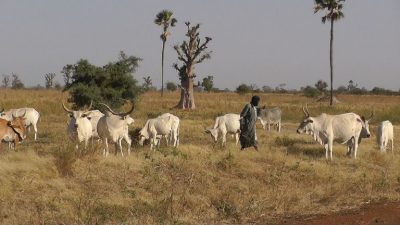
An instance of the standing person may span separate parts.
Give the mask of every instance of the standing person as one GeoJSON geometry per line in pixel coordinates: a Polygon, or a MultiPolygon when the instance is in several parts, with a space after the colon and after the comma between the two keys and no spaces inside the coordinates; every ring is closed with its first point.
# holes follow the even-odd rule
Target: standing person
{"type": "Polygon", "coordinates": [[[256,131],[257,111],[257,107],[260,100],[260,96],[253,96],[250,103],[246,104],[242,111],[240,115],[240,136],[241,150],[245,150],[243,149],[250,147],[254,147],[256,151],[257,149],[258,151],[257,142],[256,131]]]}

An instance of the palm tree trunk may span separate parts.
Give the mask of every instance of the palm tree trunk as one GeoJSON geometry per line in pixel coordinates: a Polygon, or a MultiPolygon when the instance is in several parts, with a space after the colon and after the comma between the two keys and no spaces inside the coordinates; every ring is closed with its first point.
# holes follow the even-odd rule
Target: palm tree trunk
{"type": "Polygon", "coordinates": [[[164,83],[164,78],[163,80],[164,76],[163,77],[164,69],[164,52],[165,46],[165,42],[163,39],[162,52],[162,70],[161,68],[162,76],[162,80],[161,93],[161,97],[163,97],[164,85],[163,87],[164,83]]]}
{"type": "Polygon", "coordinates": [[[331,19],[331,23],[330,40],[330,106],[334,105],[333,104],[333,25],[334,21],[335,20],[331,19]]]}

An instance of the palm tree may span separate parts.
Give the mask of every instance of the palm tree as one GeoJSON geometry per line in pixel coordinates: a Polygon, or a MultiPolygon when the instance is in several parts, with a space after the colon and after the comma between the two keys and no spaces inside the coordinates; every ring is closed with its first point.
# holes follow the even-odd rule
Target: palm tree
{"type": "Polygon", "coordinates": [[[163,96],[163,92],[164,88],[163,89],[164,81],[164,75],[163,77],[164,69],[164,54],[165,44],[170,33],[168,30],[169,26],[174,27],[177,22],[177,19],[172,17],[173,13],[172,11],[167,10],[163,10],[157,14],[154,23],[158,25],[163,27],[163,32],[160,36],[160,37],[162,41],[162,70],[161,68],[162,76],[162,83],[161,96],[163,96]]]}
{"type": "Polygon", "coordinates": [[[315,0],[314,10],[314,14],[320,11],[326,10],[326,14],[322,17],[322,22],[324,25],[327,20],[330,21],[331,26],[330,33],[330,87],[330,104],[332,107],[333,103],[333,26],[334,22],[344,17],[344,15],[342,11],[343,5],[341,2],[343,2],[346,0],[315,0]]]}

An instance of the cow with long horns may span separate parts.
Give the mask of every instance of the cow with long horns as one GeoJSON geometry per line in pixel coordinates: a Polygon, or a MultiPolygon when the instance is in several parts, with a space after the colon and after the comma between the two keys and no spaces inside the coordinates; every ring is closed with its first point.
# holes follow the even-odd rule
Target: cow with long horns
{"type": "Polygon", "coordinates": [[[108,142],[110,141],[114,143],[116,147],[115,154],[117,154],[117,147],[120,151],[123,157],[122,142],[123,138],[128,144],[128,155],[131,151],[131,139],[128,133],[128,126],[132,124],[134,121],[129,115],[134,109],[134,105],[132,101],[132,105],[130,110],[126,112],[120,112],[118,113],[114,111],[107,105],[103,103],[99,103],[105,107],[107,111],[105,115],[101,117],[97,125],[97,130],[100,137],[104,145],[104,149],[103,152],[104,156],[108,156],[109,152],[108,142]]]}
{"type": "Polygon", "coordinates": [[[370,137],[370,134],[368,124],[369,118],[368,120],[354,113],[348,113],[337,115],[330,115],[323,113],[317,117],[311,117],[307,107],[307,105],[303,110],[305,117],[301,122],[297,130],[297,133],[305,133],[313,136],[314,140],[323,145],[326,151],[326,159],[333,159],[332,155],[333,145],[334,141],[342,144],[346,144],[349,152],[353,153],[353,157],[356,158],[358,146],[361,137],[370,137]]]}
{"type": "Polygon", "coordinates": [[[79,143],[84,142],[86,149],[89,140],[94,138],[98,138],[97,128],[97,124],[99,120],[104,114],[97,110],[90,110],[92,106],[92,101],[90,106],[82,110],[74,110],[68,109],[62,102],[63,109],[69,114],[70,118],[68,125],[67,131],[70,139],[78,142],[75,148],[78,148],[79,143]]]}

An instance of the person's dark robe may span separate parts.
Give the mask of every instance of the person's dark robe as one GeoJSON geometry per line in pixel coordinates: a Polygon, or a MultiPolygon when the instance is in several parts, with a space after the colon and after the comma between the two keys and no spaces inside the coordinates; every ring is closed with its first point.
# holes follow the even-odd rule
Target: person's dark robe
{"type": "Polygon", "coordinates": [[[252,147],[253,146],[257,146],[256,135],[256,124],[257,118],[256,111],[255,107],[251,104],[249,103],[244,107],[240,115],[241,119],[240,120],[240,141],[242,148],[252,147]]]}

